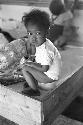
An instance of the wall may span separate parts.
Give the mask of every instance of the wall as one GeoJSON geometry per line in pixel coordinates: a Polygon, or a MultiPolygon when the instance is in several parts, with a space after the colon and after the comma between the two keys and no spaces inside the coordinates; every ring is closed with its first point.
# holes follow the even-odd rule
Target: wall
{"type": "Polygon", "coordinates": [[[77,26],[77,31],[78,37],[77,41],[81,44],[83,44],[83,10],[77,9],[76,9],[74,13],[75,13],[76,16],[75,17],[73,21],[73,24],[76,28],[77,26]]]}
{"type": "Polygon", "coordinates": [[[29,6],[15,5],[2,5],[1,3],[0,8],[0,27],[5,30],[9,32],[10,32],[10,35],[11,33],[14,37],[18,38],[19,37],[25,36],[23,35],[27,32],[26,31],[22,23],[21,24],[21,19],[25,12],[29,12],[32,8],[38,8],[44,10],[50,14],[51,14],[49,9],[47,8],[49,7],[41,7],[29,6]]]}
{"type": "Polygon", "coordinates": [[[77,0],[76,9],[75,7],[74,14],[74,18],[72,24],[73,22],[73,24],[76,28],[77,36],[78,34],[77,40],[78,44],[83,46],[83,0],[77,0]]]}
{"type": "MultiPolygon", "coordinates": [[[[25,12],[29,12],[31,8],[32,9],[33,7],[37,7],[35,6],[29,6],[15,5],[11,5],[1,4],[0,7],[0,27],[4,29],[5,30],[6,30],[16,38],[18,38],[24,36],[26,33],[26,31],[24,27],[21,22],[21,19],[23,15],[25,12]]],[[[83,44],[83,22],[82,24],[83,20],[83,0],[76,0],[78,1],[77,4],[77,5],[74,11],[74,17],[72,23],[73,26],[75,26],[75,29],[73,29],[72,34],[74,43],[83,44]],[[75,30],[76,34],[74,32],[75,30]]],[[[48,7],[39,7],[39,8],[44,10],[48,12],[51,16],[50,9],[49,11],[48,7]]]]}

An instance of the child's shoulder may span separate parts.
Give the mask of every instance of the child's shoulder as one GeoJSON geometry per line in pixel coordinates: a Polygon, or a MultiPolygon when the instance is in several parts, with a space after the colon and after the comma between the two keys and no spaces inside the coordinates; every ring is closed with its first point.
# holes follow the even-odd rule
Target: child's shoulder
{"type": "Polygon", "coordinates": [[[48,52],[53,53],[55,54],[53,55],[56,55],[60,57],[61,58],[60,54],[58,50],[54,45],[49,39],[46,39],[46,48],[48,52]]]}
{"type": "Polygon", "coordinates": [[[46,39],[46,48],[50,50],[51,51],[59,51],[57,49],[52,42],[48,39],[46,39]]]}

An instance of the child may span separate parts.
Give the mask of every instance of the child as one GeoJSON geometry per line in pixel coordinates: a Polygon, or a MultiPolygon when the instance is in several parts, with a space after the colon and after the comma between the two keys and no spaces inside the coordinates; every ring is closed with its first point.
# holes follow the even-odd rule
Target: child
{"type": "Polygon", "coordinates": [[[73,8],[72,3],[70,6],[69,4],[71,3],[66,0],[52,0],[49,6],[49,8],[52,14],[52,26],[50,27],[49,34],[49,38],[54,44],[58,49],[63,49],[64,51],[66,44],[67,46],[68,36],[69,38],[69,33],[66,31],[69,29],[70,25],[71,24],[69,24],[72,18],[73,18],[73,14],[72,12],[73,8]]]}
{"type": "Polygon", "coordinates": [[[39,92],[39,87],[43,88],[45,84],[51,83],[56,80],[58,80],[59,75],[60,73],[61,63],[61,59],[60,55],[58,51],[51,41],[50,40],[46,38],[48,31],[50,25],[49,16],[46,12],[39,10],[32,10],[31,12],[24,15],[22,19],[27,30],[27,35],[29,43],[26,44],[29,44],[28,47],[30,51],[29,52],[29,58],[27,59],[26,59],[23,57],[21,61],[21,66],[23,75],[31,89],[29,90],[23,91],[24,94],[35,93],[39,92]],[[35,57],[35,61],[34,61],[30,58],[34,57],[35,57]],[[43,84],[43,87],[42,86],[43,84]]]}
{"type": "Polygon", "coordinates": [[[27,37],[22,39],[19,39],[12,41],[6,45],[4,46],[3,50],[0,51],[0,77],[7,76],[10,74],[12,75],[12,72],[14,72],[15,68],[16,70],[20,62],[20,64],[22,71],[24,77],[31,89],[23,92],[28,95],[30,91],[30,94],[38,94],[39,90],[38,88],[41,88],[47,90],[53,88],[52,84],[50,84],[54,81],[59,79],[59,76],[61,68],[61,59],[60,55],[58,51],[51,41],[46,38],[50,24],[49,17],[47,13],[39,10],[34,10],[29,13],[25,15],[24,15],[22,19],[27,30],[27,37]]]}

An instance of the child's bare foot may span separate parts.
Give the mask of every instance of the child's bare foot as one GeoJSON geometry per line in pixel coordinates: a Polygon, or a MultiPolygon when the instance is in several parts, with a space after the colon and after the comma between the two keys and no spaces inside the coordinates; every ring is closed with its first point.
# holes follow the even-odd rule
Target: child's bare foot
{"type": "Polygon", "coordinates": [[[25,89],[29,87],[28,83],[25,82],[23,86],[24,90],[25,89]]]}
{"type": "Polygon", "coordinates": [[[37,90],[34,90],[30,88],[29,89],[22,91],[23,96],[24,95],[31,96],[40,96],[40,92],[37,88],[37,90]]]}

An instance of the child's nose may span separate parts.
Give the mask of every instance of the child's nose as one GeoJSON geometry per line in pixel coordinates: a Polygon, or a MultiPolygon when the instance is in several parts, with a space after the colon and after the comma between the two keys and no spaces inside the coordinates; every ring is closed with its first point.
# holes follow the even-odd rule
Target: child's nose
{"type": "Polygon", "coordinates": [[[35,40],[36,38],[36,34],[33,34],[32,38],[35,40]]]}

